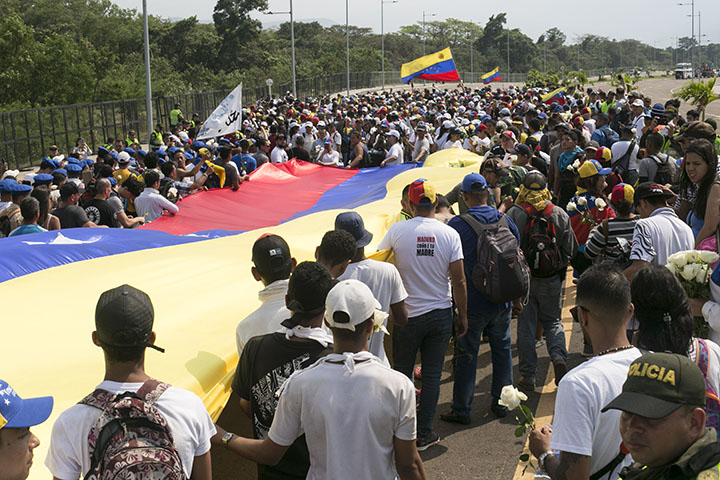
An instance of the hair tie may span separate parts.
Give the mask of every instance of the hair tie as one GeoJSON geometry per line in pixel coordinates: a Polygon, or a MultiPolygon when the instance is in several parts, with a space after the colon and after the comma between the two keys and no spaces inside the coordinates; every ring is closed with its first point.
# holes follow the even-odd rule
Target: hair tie
{"type": "Polygon", "coordinates": [[[670,314],[671,313],[666,312],[664,313],[663,314],[663,321],[669,326],[672,322],[672,318],[670,314]]]}

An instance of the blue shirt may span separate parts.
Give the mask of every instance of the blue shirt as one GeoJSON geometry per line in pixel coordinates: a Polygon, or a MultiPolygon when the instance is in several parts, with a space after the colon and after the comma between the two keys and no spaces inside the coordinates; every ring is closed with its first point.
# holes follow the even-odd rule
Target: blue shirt
{"type": "Polygon", "coordinates": [[[9,237],[35,233],[47,232],[47,230],[37,225],[22,225],[9,233],[9,237]]]}
{"type": "Polygon", "coordinates": [[[248,174],[255,170],[257,166],[256,159],[252,155],[243,153],[232,156],[230,160],[235,163],[240,173],[244,171],[248,174]]]}
{"type": "Polygon", "coordinates": [[[694,237],[697,238],[704,225],[704,218],[702,218],[695,216],[693,211],[690,211],[687,217],[686,221],[690,226],[693,232],[694,237]]]}
{"type": "MultiPolygon", "coordinates": [[[[470,279],[472,271],[477,261],[476,249],[477,245],[477,234],[459,215],[449,221],[448,225],[456,230],[460,234],[464,258],[464,265],[467,282],[468,303],[467,308],[468,315],[478,315],[497,312],[498,310],[508,308],[512,303],[500,304],[492,303],[485,299],[481,293],[477,291],[470,279]]],[[[504,214],[489,206],[470,207],[466,213],[473,215],[479,221],[486,224],[498,222],[504,214]]],[[[519,242],[520,236],[516,224],[507,216],[507,220],[510,230],[519,242]]]]}

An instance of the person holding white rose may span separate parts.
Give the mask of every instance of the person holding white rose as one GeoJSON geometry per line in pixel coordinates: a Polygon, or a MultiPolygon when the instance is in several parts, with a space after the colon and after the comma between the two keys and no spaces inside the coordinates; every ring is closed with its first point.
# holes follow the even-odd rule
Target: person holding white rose
{"type": "Polygon", "coordinates": [[[602,408],[620,394],[631,363],[642,354],[628,342],[625,329],[626,324],[633,312],[629,283],[621,272],[595,264],[579,278],[577,285],[576,306],[578,318],[583,331],[587,333],[595,353],[595,357],[569,371],[563,378],[557,390],[552,427],[547,426],[531,431],[529,438],[529,447],[542,469],[553,479],[578,479],[617,480],[622,467],[629,464],[631,459],[621,453],[620,412],[616,411],[601,412],[602,408]]]}
{"type": "MultiPolygon", "coordinates": [[[[639,348],[655,352],[669,352],[679,354],[687,357],[699,366],[706,380],[707,391],[706,414],[706,425],[716,429],[720,427],[720,403],[717,396],[720,391],[720,346],[711,340],[693,337],[693,317],[687,295],[675,276],[669,269],[661,266],[649,265],[638,272],[631,284],[632,297],[638,328],[634,342],[639,348]]],[[[689,269],[691,274],[707,276],[700,264],[686,264],[681,268],[698,267],[689,269]],[[694,270],[703,270],[696,274],[694,270]]]]}
{"type": "Polygon", "coordinates": [[[717,178],[717,170],[718,160],[714,146],[708,139],[693,139],[685,149],[685,154],[683,164],[683,174],[680,181],[682,192],[687,195],[690,190],[696,190],[697,194],[692,208],[686,220],[691,227],[695,238],[695,249],[704,240],[714,236],[720,219],[720,183],[717,178]]]}
{"type": "Polygon", "coordinates": [[[659,185],[647,182],[639,185],[635,191],[634,202],[641,219],[637,223],[633,235],[632,247],[630,257],[631,265],[623,272],[630,282],[637,272],[649,264],[658,265],[665,265],[669,257],[675,253],[693,249],[695,241],[691,228],[676,215],[673,209],[667,207],[667,201],[674,195],[659,185]]]}

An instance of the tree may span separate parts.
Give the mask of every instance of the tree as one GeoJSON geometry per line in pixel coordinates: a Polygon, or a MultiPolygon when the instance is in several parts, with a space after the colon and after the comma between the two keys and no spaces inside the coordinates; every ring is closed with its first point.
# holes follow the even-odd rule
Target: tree
{"type": "Polygon", "coordinates": [[[261,22],[250,17],[251,12],[257,10],[264,10],[268,8],[268,0],[218,0],[214,9],[213,18],[216,29],[221,41],[219,56],[232,67],[239,68],[248,66],[251,60],[248,55],[242,55],[244,47],[258,36],[261,29],[261,22]]]}
{"type": "Polygon", "coordinates": [[[702,81],[691,81],[691,83],[681,88],[678,92],[674,92],[673,96],[681,99],[693,105],[701,113],[703,122],[705,119],[705,113],[707,105],[719,99],[720,99],[720,95],[714,94],[714,89],[717,77],[715,77],[706,82],[702,81]]]}

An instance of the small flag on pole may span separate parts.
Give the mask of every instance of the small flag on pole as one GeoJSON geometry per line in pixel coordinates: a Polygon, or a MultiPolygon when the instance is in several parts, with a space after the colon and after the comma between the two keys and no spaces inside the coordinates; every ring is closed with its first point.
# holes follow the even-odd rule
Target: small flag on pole
{"type": "Polygon", "coordinates": [[[242,83],[240,83],[221,103],[203,124],[201,129],[197,136],[198,140],[223,136],[240,130],[242,122],[242,83]]]}
{"type": "Polygon", "coordinates": [[[488,84],[495,81],[500,81],[502,80],[499,73],[499,69],[497,66],[495,69],[485,74],[481,77],[482,81],[484,84],[488,84]]]}
{"type": "Polygon", "coordinates": [[[401,75],[403,83],[408,83],[414,79],[418,78],[433,81],[440,81],[444,82],[459,81],[459,76],[449,47],[445,49],[419,58],[408,63],[403,64],[401,68],[401,75]]]}

